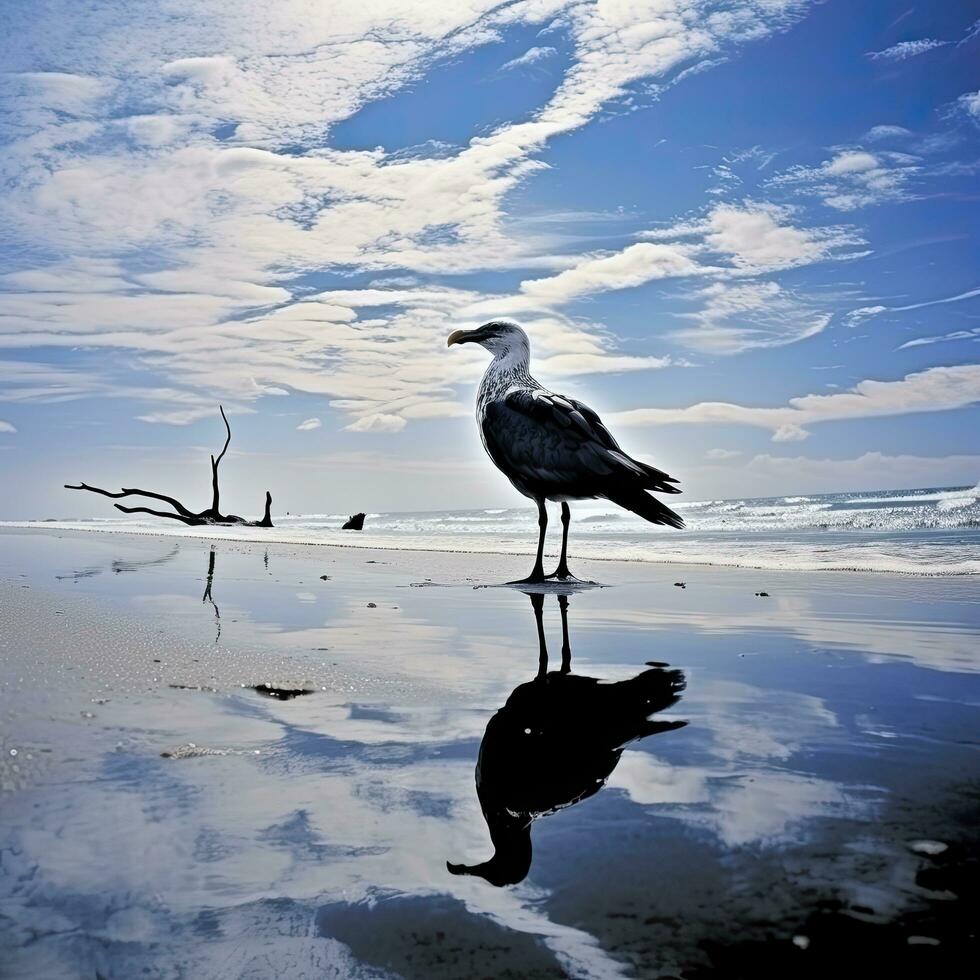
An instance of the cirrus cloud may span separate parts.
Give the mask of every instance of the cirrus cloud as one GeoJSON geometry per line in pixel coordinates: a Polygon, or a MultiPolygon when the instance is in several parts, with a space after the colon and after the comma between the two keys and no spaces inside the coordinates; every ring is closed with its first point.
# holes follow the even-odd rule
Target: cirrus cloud
{"type": "Polygon", "coordinates": [[[787,405],[778,407],[755,407],[722,402],[701,402],[685,408],[651,408],[620,411],[612,419],[620,425],[698,424],[713,423],[745,425],[771,430],[774,442],[798,441],[808,437],[807,427],[824,422],[923,413],[963,408],[980,402],[980,364],[930,368],[894,381],[863,380],[850,391],[826,395],[810,394],[789,399],[787,405]]]}
{"type": "Polygon", "coordinates": [[[554,56],[557,52],[555,48],[551,47],[532,47],[520,56],[509,61],[502,65],[500,70],[505,71],[523,67],[527,67],[554,56]]]}
{"type": "Polygon", "coordinates": [[[867,56],[873,60],[903,61],[949,44],[950,42],[929,38],[903,41],[882,50],[868,52],[867,56]]]}

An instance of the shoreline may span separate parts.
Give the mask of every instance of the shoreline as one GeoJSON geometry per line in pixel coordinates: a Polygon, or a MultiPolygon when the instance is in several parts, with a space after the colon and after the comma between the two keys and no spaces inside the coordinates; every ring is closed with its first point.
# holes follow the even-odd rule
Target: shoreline
{"type": "MultiPolygon", "coordinates": [[[[118,528],[110,526],[82,526],[83,522],[39,521],[0,522],[0,534],[9,531],[119,535],[137,538],[185,539],[235,543],[333,549],[445,555],[476,555],[510,557],[532,557],[534,551],[531,547],[506,550],[488,547],[464,548],[439,547],[434,544],[414,545],[410,542],[389,544],[372,541],[356,542],[320,541],[281,536],[266,536],[246,535],[233,526],[227,528],[231,533],[212,533],[225,527],[219,525],[208,529],[192,527],[150,529],[118,528]]],[[[857,565],[815,565],[807,567],[774,564],[758,564],[741,561],[722,562],[705,560],[586,554],[575,550],[574,545],[569,550],[569,560],[661,567],[732,569],[767,572],[812,574],[825,572],[927,579],[958,579],[980,578],[980,571],[934,571],[894,568],[880,568],[857,565]]],[[[559,552],[545,548],[545,558],[557,558],[559,552]]]]}

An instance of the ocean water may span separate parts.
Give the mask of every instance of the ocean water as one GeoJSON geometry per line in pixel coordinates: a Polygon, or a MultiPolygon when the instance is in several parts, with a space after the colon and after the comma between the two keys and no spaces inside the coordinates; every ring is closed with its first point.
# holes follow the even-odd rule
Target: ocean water
{"type": "MultiPolygon", "coordinates": [[[[684,531],[655,527],[603,500],[574,503],[569,554],[575,557],[796,570],[871,571],[935,576],[980,574],[980,485],[974,487],[879,490],[758,498],[669,501],[687,521],[684,531]]],[[[158,533],[294,543],[362,545],[366,547],[515,554],[533,554],[537,533],[535,508],[529,505],[514,508],[368,513],[363,532],[341,531],[346,513],[277,514],[273,530],[230,528],[192,528],[157,520],[113,519],[46,522],[45,526],[158,533]]],[[[561,540],[556,508],[552,508],[547,551],[554,555],[561,540]]]]}

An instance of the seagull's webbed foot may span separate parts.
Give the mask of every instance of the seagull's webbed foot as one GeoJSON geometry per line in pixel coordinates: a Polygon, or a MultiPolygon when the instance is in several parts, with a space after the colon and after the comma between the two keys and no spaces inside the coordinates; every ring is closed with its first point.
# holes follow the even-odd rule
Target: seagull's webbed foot
{"type": "Polygon", "coordinates": [[[587,580],[583,580],[577,577],[566,568],[564,571],[558,570],[551,574],[546,576],[544,581],[549,583],[576,584],[595,584],[587,580]]]}
{"type": "Polygon", "coordinates": [[[579,581],[575,575],[571,573],[567,565],[563,559],[553,573],[544,577],[549,581],[579,581]]]}
{"type": "Polygon", "coordinates": [[[510,586],[533,585],[538,585],[545,584],[551,580],[550,577],[545,576],[541,571],[537,573],[533,573],[524,579],[509,581],[504,584],[510,586]]]}
{"type": "Polygon", "coordinates": [[[597,584],[594,580],[582,579],[572,573],[566,564],[560,563],[554,572],[544,577],[544,583],[552,585],[587,586],[593,586],[597,584]]]}

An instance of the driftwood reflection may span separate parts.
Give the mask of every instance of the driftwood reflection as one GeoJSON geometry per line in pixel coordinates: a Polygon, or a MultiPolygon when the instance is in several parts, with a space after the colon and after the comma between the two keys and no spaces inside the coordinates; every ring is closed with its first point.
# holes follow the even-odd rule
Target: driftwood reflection
{"type": "Polygon", "coordinates": [[[634,741],[684,727],[685,721],[654,721],[651,716],[676,704],[685,686],[683,673],[654,665],[630,679],[613,683],[571,673],[571,654],[568,629],[568,595],[558,595],[562,626],[561,666],[557,671],[550,671],[543,621],[544,594],[530,594],[538,638],[539,662],[537,677],[517,687],[489,722],[482,740],[476,770],[477,793],[495,851],[490,859],[474,866],[446,863],[453,875],[477,875],[496,886],[516,884],[528,875],[532,858],[531,827],[534,820],[581,802],[599,791],[615,768],[625,746],[634,741]]]}
{"type": "Polygon", "coordinates": [[[212,596],[212,588],[215,569],[215,565],[216,551],[214,546],[210,546],[209,557],[204,592],[202,598],[202,603],[210,603],[214,611],[216,626],[216,630],[215,643],[218,643],[221,633],[221,626],[220,611],[212,596]]]}
{"type": "Polygon", "coordinates": [[[167,553],[156,558],[135,560],[131,559],[113,559],[109,566],[93,566],[67,574],[55,575],[56,580],[72,579],[76,580],[96,576],[107,570],[111,570],[115,574],[137,571],[141,569],[165,564],[173,560],[179,553],[180,549],[179,544],[174,544],[167,553]]]}

